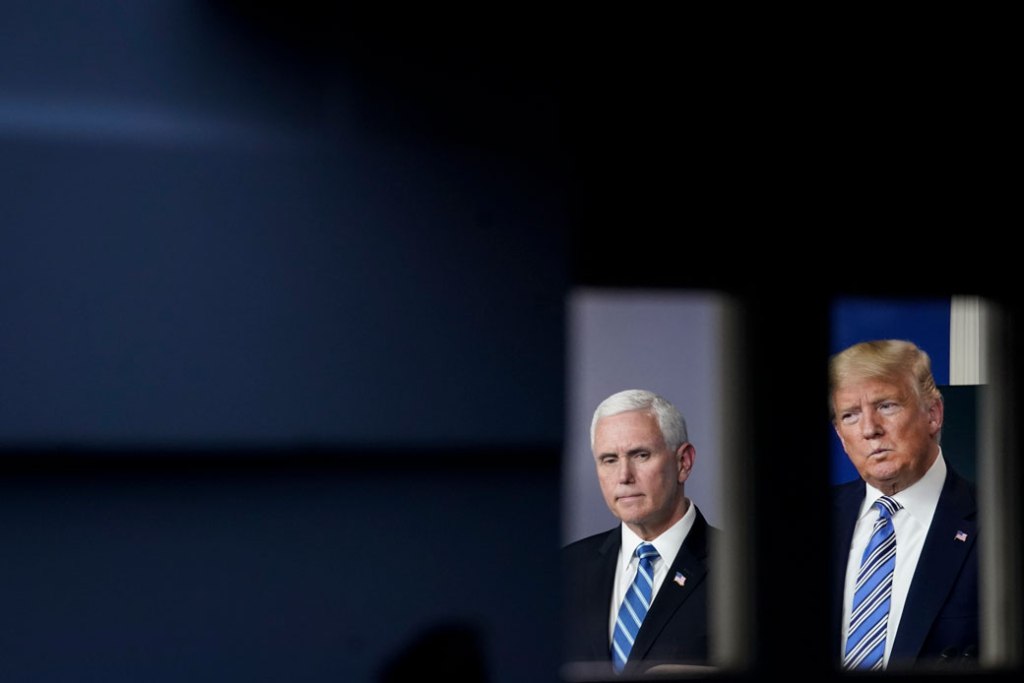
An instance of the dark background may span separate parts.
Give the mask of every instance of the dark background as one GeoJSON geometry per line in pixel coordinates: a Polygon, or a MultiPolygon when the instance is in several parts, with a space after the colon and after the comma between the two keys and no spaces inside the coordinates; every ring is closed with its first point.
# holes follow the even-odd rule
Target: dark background
{"type": "MultiPolygon", "coordinates": [[[[1007,144],[999,40],[964,44],[942,33],[908,47],[900,30],[879,31],[868,52],[861,37],[786,30],[793,18],[593,13],[516,8],[470,11],[369,12],[309,1],[265,4],[171,1],[150,3],[8,2],[0,12],[0,553],[0,679],[15,681],[403,681],[433,671],[498,682],[558,678],[557,545],[564,388],[564,299],[572,286],[719,289],[734,295],[739,313],[739,433],[755,484],[755,556],[809,553],[769,532],[777,491],[798,491],[807,505],[825,507],[828,473],[823,380],[830,299],[838,295],[985,295],[1017,316],[1016,257],[1000,243],[1009,180],[993,161],[1007,144]]],[[[766,615],[793,613],[778,591],[780,568],[758,565],[749,645],[754,676],[792,666],[783,633],[766,615]]],[[[820,629],[807,627],[806,668],[827,675],[829,649],[820,629]]],[[[825,585],[809,576],[801,620],[824,624],[825,585]]],[[[1008,330],[1006,376],[1016,383],[1016,324],[1008,330]]],[[[827,533],[819,514],[806,533],[827,533]]]]}

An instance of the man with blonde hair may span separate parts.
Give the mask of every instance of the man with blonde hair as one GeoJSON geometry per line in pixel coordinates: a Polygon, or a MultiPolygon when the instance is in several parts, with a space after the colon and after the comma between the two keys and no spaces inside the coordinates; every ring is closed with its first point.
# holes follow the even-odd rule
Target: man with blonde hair
{"type": "Polygon", "coordinates": [[[829,369],[830,405],[834,429],[860,478],[834,488],[834,639],[844,669],[891,669],[918,666],[976,665],[979,639],[977,535],[977,509],[974,485],[947,464],[940,445],[945,403],[932,375],[929,355],[910,341],[887,339],[857,343],[831,357],[829,369]]]}

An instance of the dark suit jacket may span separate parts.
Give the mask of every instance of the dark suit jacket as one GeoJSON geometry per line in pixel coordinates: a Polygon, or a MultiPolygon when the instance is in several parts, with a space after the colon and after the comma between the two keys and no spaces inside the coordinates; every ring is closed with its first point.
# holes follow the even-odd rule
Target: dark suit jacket
{"type": "MultiPolygon", "coordinates": [[[[635,674],[658,664],[708,664],[708,546],[720,531],[708,525],[698,508],[695,520],[645,618],[630,655],[624,674],[635,674]],[[677,571],[686,579],[681,587],[672,580],[677,571]]],[[[615,568],[621,541],[620,527],[573,542],[562,549],[565,584],[563,593],[564,599],[565,662],[604,662],[611,674],[609,623],[615,568]]]]}
{"type": "MultiPolygon", "coordinates": [[[[891,652],[889,668],[975,664],[979,639],[979,600],[976,499],[974,485],[947,467],[947,474],[930,528],[927,533],[891,652]]],[[[845,572],[855,524],[866,491],[864,481],[856,480],[834,488],[834,503],[833,594],[832,619],[837,657],[840,649],[845,572]]]]}

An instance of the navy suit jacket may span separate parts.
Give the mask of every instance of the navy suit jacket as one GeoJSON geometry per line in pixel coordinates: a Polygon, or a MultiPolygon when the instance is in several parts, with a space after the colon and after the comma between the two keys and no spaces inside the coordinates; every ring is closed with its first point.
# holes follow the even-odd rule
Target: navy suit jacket
{"type": "MultiPolygon", "coordinates": [[[[949,468],[947,462],[947,473],[934,516],[926,536],[891,651],[889,668],[976,664],[979,641],[979,595],[977,538],[978,534],[975,486],[949,468]]],[[[837,657],[840,650],[845,573],[855,525],[866,490],[864,481],[857,480],[834,487],[834,506],[833,591],[832,620],[837,657]]]]}
{"type": "MultiPolygon", "coordinates": [[[[631,652],[624,674],[635,674],[657,665],[708,664],[708,574],[709,546],[720,531],[709,526],[698,508],[695,520],[645,618],[631,652]],[[674,581],[677,572],[685,578],[681,585],[674,581]]],[[[574,542],[562,548],[564,587],[565,662],[572,664],[586,663],[611,672],[609,624],[614,578],[621,540],[620,526],[574,542]]]]}

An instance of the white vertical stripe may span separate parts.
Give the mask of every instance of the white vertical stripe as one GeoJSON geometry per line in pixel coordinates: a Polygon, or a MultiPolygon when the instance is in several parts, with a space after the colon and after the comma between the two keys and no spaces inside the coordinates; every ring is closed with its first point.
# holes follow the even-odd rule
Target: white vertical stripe
{"type": "Polygon", "coordinates": [[[987,383],[987,303],[979,297],[967,296],[953,296],[951,302],[950,331],[950,385],[978,385],[987,383]]]}

